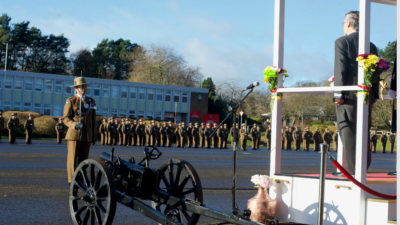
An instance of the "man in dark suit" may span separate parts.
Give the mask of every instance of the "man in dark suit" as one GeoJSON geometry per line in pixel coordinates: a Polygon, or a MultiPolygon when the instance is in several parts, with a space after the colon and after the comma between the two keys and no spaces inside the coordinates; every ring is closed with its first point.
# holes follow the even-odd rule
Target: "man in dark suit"
{"type": "MultiPolygon", "coordinates": [[[[356,59],[359,53],[359,35],[358,31],[359,27],[359,11],[352,11],[346,14],[343,24],[344,28],[344,36],[335,41],[335,61],[334,72],[335,76],[334,83],[335,86],[351,86],[358,85],[358,63],[356,59]]],[[[340,91],[334,95],[335,97],[336,111],[339,134],[343,143],[345,154],[345,162],[347,171],[354,176],[355,172],[355,164],[356,140],[357,106],[357,99],[355,91],[340,91]]],[[[378,84],[374,84],[370,91],[370,100],[368,124],[368,131],[370,126],[370,117],[373,104],[378,97],[378,84]]],[[[377,54],[377,49],[375,45],[371,43],[370,46],[370,54],[377,54]]],[[[367,167],[368,168],[371,162],[371,152],[368,146],[367,167]]],[[[335,171],[334,175],[343,176],[341,173],[336,173],[335,171]]]]}

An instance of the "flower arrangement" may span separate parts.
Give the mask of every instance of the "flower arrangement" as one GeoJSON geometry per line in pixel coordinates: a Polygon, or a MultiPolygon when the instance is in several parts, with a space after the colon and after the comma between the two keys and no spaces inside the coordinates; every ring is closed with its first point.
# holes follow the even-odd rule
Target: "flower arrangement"
{"type": "Polygon", "coordinates": [[[271,92],[271,101],[270,106],[272,111],[275,99],[275,98],[280,99],[282,98],[282,94],[275,94],[276,90],[277,90],[278,76],[279,74],[283,74],[285,78],[290,76],[286,74],[288,72],[287,71],[281,68],[279,68],[275,66],[268,66],[268,67],[264,69],[264,83],[269,83],[268,87],[271,92]]]}
{"type": "Polygon", "coordinates": [[[273,185],[274,181],[269,176],[265,175],[260,175],[256,174],[251,177],[251,182],[255,184],[256,186],[265,188],[265,189],[269,188],[273,185]]]}
{"type": "Polygon", "coordinates": [[[358,93],[363,93],[364,95],[364,104],[368,104],[369,100],[369,91],[372,85],[372,83],[379,81],[380,75],[381,73],[385,71],[385,72],[390,68],[386,62],[386,61],[380,58],[374,54],[362,54],[357,57],[356,61],[360,62],[359,66],[363,68],[364,70],[364,81],[361,86],[360,84],[359,87],[363,89],[361,91],[357,91],[356,95],[358,96],[358,93]]]}
{"type": "Polygon", "coordinates": [[[277,88],[278,79],[278,75],[283,73],[285,78],[290,76],[286,74],[287,72],[287,71],[281,68],[279,68],[275,66],[268,66],[268,67],[264,69],[264,83],[269,83],[268,89],[272,92],[277,88]]]}

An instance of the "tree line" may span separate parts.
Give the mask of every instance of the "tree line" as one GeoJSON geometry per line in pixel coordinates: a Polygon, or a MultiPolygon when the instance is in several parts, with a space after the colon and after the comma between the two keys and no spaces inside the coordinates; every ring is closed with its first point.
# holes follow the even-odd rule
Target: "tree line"
{"type": "Polygon", "coordinates": [[[141,46],[136,43],[121,38],[117,40],[108,39],[104,39],[92,50],[87,48],[83,48],[70,54],[68,49],[70,45],[70,40],[62,34],[60,35],[44,35],[39,28],[31,27],[29,21],[12,24],[11,17],[6,14],[2,14],[0,18],[0,68],[4,68],[7,61],[7,70],[13,70],[29,72],[46,73],[66,75],[80,76],[81,72],[86,77],[106,79],[123,80],[137,82],[194,87],[200,86],[202,75],[199,67],[195,67],[188,65],[184,58],[172,48],[153,44],[146,46],[141,46]],[[6,46],[8,42],[8,52],[6,60],[6,46]]]}

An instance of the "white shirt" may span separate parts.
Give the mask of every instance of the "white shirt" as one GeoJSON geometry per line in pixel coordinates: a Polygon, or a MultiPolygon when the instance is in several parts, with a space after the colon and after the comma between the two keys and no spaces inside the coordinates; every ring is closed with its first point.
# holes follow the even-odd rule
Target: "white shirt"
{"type": "Polygon", "coordinates": [[[77,92],[77,96],[81,98],[83,102],[84,100],[85,102],[86,96],[83,96],[83,97],[78,93],[77,92]]]}

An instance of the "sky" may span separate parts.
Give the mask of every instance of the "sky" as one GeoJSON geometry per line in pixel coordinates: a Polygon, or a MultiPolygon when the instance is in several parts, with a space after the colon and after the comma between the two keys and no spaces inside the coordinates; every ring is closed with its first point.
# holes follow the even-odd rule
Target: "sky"
{"type": "MultiPolygon", "coordinates": [[[[67,1],[29,0],[0,1],[0,12],[8,14],[12,19],[11,24],[30,20],[30,25],[39,28],[44,35],[51,34],[57,35],[64,34],[70,41],[69,51],[72,53],[84,47],[92,49],[105,38],[114,39],[127,39],[134,43],[145,46],[153,44],[171,47],[184,57],[190,66],[200,67],[204,78],[211,77],[216,84],[230,81],[241,87],[247,86],[255,81],[259,81],[261,88],[268,88],[263,82],[263,71],[265,67],[272,65],[274,18],[274,0],[253,0],[249,1],[227,0],[178,1],[174,0],[127,0],[107,1],[71,0],[67,1]]],[[[286,0],[285,13],[284,66],[290,77],[284,81],[284,86],[291,87],[298,81],[319,81],[333,76],[334,41],[343,35],[343,22],[345,14],[350,11],[359,9],[359,0],[286,0]]],[[[371,41],[379,48],[385,48],[388,42],[396,40],[396,7],[372,3],[371,12],[371,41]]]]}

